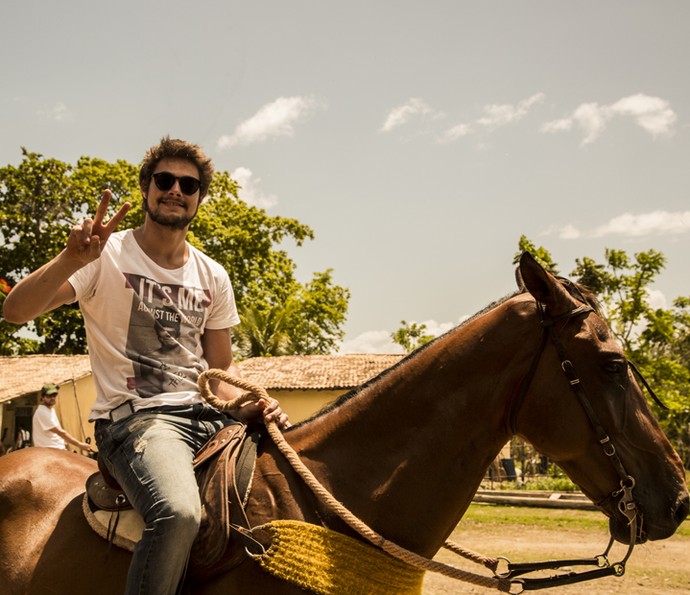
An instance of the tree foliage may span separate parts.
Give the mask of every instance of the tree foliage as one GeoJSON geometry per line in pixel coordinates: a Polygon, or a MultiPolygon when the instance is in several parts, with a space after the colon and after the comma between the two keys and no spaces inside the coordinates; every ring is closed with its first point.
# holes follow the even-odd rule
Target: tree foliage
{"type": "Polygon", "coordinates": [[[288,355],[294,353],[294,346],[289,328],[289,324],[292,313],[290,306],[275,306],[267,308],[251,307],[245,309],[241,317],[241,322],[234,334],[235,345],[242,357],[260,357],[288,355]]]}
{"type": "MultiPolygon", "coordinates": [[[[298,246],[315,236],[310,227],[294,219],[274,216],[239,199],[237,183],[225,172],[218,172],[188,234],[189,241],[222,265],[230,275],[241,317],[247,317],[246,324],[265,324],[262,334],[269,334],[280,309],[289,312],[279,327],[290,339],[277,342],[292,353],[326,353],[333,350],[344,334],[342,327],[346,317],[350,291],[333,283],[332,270],[317,273],[304,285],[295,279],[296,265],[280,244],[291,240],[298,246]]],[[[114,197],[110,207],[111,215],[125,200],[134,204],[125,221],[126,227],[137,227],[144,219],[137,167],[124,161],[110,162],[85,156],[72,165],[23,150],[20,165],[0,167],[0,274],[10,286],[55,256],[65,245],[70,228],[95,212],[103,190],[110,187],[114,197]]],[[[0,336],[5,350],[11,353],[86,353],[86,343],[81,314],[76,306],[58,308],[19,329],[0,321],[0,336]]],[[[247,349],[248,354],[263,354],[271,351],[247,349]]],[[[238,334],[241,346],[244,339],[238,334]]]]}
{"type": "MultiPolygon", "coordinates": [[[[23,159],[18,166],[7,166],[0,168],[0,244],[4,245],[0,253],[0,274],[11,285],[55,256],[65,246],[71,227],[87,216],[94,214],[103,189],[110,187],[117,203],[130,198],[138,188],[136,168],[123,161],[112,163],[88,157],[81,157],[75,166],[22,149],[23,159]]],[[[49,313],[28,324],[22,333],[12,326],[17,353],[59,353],[70,354],[86,352],[86,343],[81,314],[76,306],[67,306],[49,313]],[[21,341],[21,336],[37,336],[41,340],[21,341]]]]}
{"type": "Polygon", "coordinates": [[[406,352],[410,352],[420,347],[434,339],[434,335],[426,333],[428,327],[423,323],[419,324],[415,322],[409,323],[403,319],[398,329],[391,334],[391,338],[394,343],[401,345],[406,352]]]}
{"type": "Polygon", "coordinates": [[[266,306],[250,306],[243,310],[242,321],[235,334],[235,339],[240,355],[244,357],[299,354],[326,354],[332,352],[343,337],[341,325],[344,322],[349,293],[346,289],[333,284],[330,270],[315,275],[311,282],[298,288],[284,303],[266,306]]]}
{"type": "Polygon", "coordinates": [[[518,241],[518,252],[514,255],[513,264],[518,265],[522,252],[529,252],[544,269],[555,275],[559,275],[557,264],[553,260],[549,251],[542,247],[538,247],[523,234],[518,241]]]}
{"type": "MultiPolygon", "coordinates": [[[[35,351],[37,342],[33,340],[19,336],[15,336],[16,326],[5,323],[4,320],[0,319],[0,356],[9,356],[18,353],[31,353],[35,351]]],[[[11,288],[5,279],[0,278],[0,310],[2,307],[5,299],[11,288]]]]}
{"type": "Polygon", "coordinates": [[[639,341],[641,327],[650,322],[651,307],[649,303],[649,290],[654,280],[665,266],[666,260],[662,254],[652,250],[635,254],[633,260],[622,250],[605,249],[605,263],[599,264],[587,257],[576,259],[576,266],[572,274],[577,276],[577,280],[594,291],[606,307],[610,324],[627,351],[635,350],[639,341]]]}

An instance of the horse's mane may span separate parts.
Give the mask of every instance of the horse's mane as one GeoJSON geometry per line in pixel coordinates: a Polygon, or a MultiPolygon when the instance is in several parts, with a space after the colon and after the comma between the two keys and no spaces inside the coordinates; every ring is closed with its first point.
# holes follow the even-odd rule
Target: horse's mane
{"type": "Polygon", "coordinates": [[[594,310],[597,315],[601,316],[603,315],[600,301],[593,290],[582,284],[576,282],[564,277],[556,277],[562,285],[568,292],[571,296],[587,304],[594,310]]]}
{"type": "Polygon", "coordinates": [[[521,292],[517,291],[491,303],[472,316],[462,321],[456,326],[413,351],[408,354],[392,366],[388,368],[359,386],[354,388],[338,397],[335,401],[325,406],[309,418],[298,423],[289,429],[297,428],[310,422],[336,409],[346,402],[353,398],[369,387],[377,383],[382,379],[421,354],[427,349],[437,342],[442,340],[449,335],[457,331],[477,318],[492,310],[521,292]]]}
{"type": "MultiPolygon", "coordinates": [[[[359,386],[354,388],[338,397],[335,401],[325,406],[309,418],[294,425],[291,429],[300,427],[338,408],[342,405],[399,368],[405,365],[436,343],[478,318],[516,296],[527,292],[517,272],[516,277],[520,289],[491,303],[470,317],[462,321],[456,326],[413,351],[393,365],[359,386]]],[[[556,277],[567,292],[574,298],[585,303],[594,309],[597,314],[601,316],[601,306],[594,292],[585,286],[564,277],[557,277],[556,277]]]]}

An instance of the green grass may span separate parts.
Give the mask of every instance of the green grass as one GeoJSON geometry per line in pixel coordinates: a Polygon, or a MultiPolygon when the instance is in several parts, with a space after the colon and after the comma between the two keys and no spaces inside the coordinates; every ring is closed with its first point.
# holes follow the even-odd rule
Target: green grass
{"type": "Polygon", "coordinates": [[[572,482],[569,478],[565,477],[535,476],[537,477],[529,477],[525,482],[511,481],[485,481],[482,487],[498,490],[512,490],[539,491],[569,492],[574,492],[579,491],[578,486],[572,482]]]}
{"type": "MultiPolygon", "coordinates": [[[[543,528],[553,528],[591,530],[601,530],[606,531],[608,527],[608,520],[602,513],[595,511],[525,507],[516,507],[477,503],[472,503],[459,524],[460,528],[473,524],[485,524],[538,527],[543,528]]],[[[690,521],[686,520],[677,531],[678,535],[690,536],[690,521]]]]}
{"type": "Polygon", "coordinates": [[[514,507],[489,504],[472,503],[461,521],[461,525],[472,523],[503,525],[531,526],[545,528],[605,529],[608,525],[606,517],[601,513],[594,511],[590,511],[563,509],[552,509],[528,507],[514,507]]]}

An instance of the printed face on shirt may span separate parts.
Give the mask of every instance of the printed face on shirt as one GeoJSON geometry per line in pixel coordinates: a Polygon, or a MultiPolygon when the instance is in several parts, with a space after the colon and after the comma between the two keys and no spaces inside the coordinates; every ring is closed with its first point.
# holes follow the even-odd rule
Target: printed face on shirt
{"type": "Polygon", "coordinates": [[[171,227],[175,229],[184,229],[189,225],[196,215],[200,202],[200,194],[199,190],[190,195],[184,193],[177,179],[169,190],[160,190],[153,179],[155,175],[163,172],[168,173],[177,178],[190,177],[198,180],[200,176],[197,166],[187,159],[167,158],[158,162],[155,169],[144,197],[143,206],[150,219],[162,226],[171,227]]]}
{"type": "Polygon", "coordinates": [[[133,292],[132,307],[127,335],[126,354],[133,363],[134,375],[127,380],[128,389],[136,390],[140,398],[154,397],[163,393],[184,390],[195,390],[197,377],[203,368],[196,353],[206,312],[212,302],[208,290],[183,285],[161,284],[152,279],[133,273],[124,273],[127,285],[133,292]]]}

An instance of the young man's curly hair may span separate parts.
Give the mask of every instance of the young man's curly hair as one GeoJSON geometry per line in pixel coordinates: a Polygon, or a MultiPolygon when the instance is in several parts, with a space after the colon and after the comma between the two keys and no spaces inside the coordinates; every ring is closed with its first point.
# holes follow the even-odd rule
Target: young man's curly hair
{"type": "Polygon", "coordinates": [[[211,159],[207,156],[199,145],[178,139],[172,139],[168,136],[164,136],[158,144],[148,150],[140,166],[139,181],[142,192],[146,192],[148,188],[155,169],[159,161],[166,158],[172,158],[185,159],[194,163],[199,171],[200,181],[200,200],[206,196],[214,173],[214,167],[211,159]]]}

